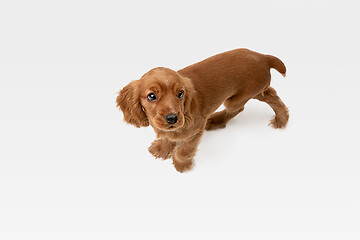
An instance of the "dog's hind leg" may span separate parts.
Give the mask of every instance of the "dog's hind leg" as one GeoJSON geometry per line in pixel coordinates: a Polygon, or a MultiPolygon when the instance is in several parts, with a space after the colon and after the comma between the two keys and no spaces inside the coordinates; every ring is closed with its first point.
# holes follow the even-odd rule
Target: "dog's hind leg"
{"type": "Polygon", "coordinates": [[[220,128],[225,128],[228,121],[244,110],[244,106],[249,99],[245,97],[241,94],[237,94],[227,99],[224,103],[224,105],[226,109],[219,112],[214,113],[208,118],[207,123],[205,129],[208,130],[214,130],[220,128]]]}
{"type": "Polygon", "coordinates": [[[259,94],[252,98],[265,102],[274,110],[275,114],[274,118],[270,121],[269,125],[273,127],[274,128],[282,128],[286,127],[289,117],[289,113],[288,109],[284,103],[282,101],[277,94],[277,93],[274,88],[270,87],[268,87],[264,92],[259,94]]]}

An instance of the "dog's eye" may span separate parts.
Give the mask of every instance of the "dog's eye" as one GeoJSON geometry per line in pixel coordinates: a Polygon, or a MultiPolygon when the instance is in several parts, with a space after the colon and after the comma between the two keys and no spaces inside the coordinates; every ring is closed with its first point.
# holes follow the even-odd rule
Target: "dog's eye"
{"type": "Polygon", "coordinates": [[[184,95],[184,91],[179,91],[178,96],[179,99],[182,99],[184,95]]]}
{"type": "Polygon", "coordinates": [[[157,100],[157,95],[156,97],[155,93],[150,93],[147,97],[148,101],[152,102],[157,100]]]}

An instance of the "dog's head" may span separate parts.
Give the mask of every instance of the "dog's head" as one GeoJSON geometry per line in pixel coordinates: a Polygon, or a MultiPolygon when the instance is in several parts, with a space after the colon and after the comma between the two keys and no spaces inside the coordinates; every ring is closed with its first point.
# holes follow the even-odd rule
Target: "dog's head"
{"type": "Polygon", "coordinates": [[[150,124],[155,128],[165,131],[173,131],[190,124],[192,124],[193,118],[192,114],[196,108],[195,90],[190,79],[179,74],[171,69],[165,68],[155,68],[143,75],[140,80],[133,81],[123,88],[120,92],[117,98],[117,104],[123,112],[125,121],[137,127],[144,127],[150,124]]]}

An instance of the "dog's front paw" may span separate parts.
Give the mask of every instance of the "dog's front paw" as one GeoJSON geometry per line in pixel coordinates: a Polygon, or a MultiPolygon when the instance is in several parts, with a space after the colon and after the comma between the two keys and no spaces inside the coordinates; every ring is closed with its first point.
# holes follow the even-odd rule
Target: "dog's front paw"
{"type": "Polygon", "coordinates": [[[173,164],[176,170],[181,173],[191,170],[194,164],[193,157],[193,155],[187,155],[182,152],[177,151],[177,152],[173,154],[172,158],[173,160],[173,164]]]}
{"type": "Polygon", "coordinates": [[[175,145],[175,144],[163,139],[157,139],[159,140],[155,140],[148,149],[148,150],[155,158],[159,158],[166,159],[170,158],[174,149],[175,145]]]}
{"type": "Polygon", "coordinates": [[[176,170],[181,173],[188,171],[192,169],[194,164],[193,163],[193,159],[182,162],[183,161],[178,161],[177,159],[173,158],[173,164],[176,170]]]}

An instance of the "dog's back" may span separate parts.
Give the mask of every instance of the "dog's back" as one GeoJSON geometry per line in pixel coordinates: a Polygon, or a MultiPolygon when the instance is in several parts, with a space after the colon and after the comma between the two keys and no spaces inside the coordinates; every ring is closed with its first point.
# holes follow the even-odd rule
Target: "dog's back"
{"type": "Polygon", "coordinates": [[[198,93],[205,110],[204,114],[210,113],[214,111],[227,99],[240,94],[245,99],[250,99],[267,89],[270,85],[271,76],[270,73],[270,68],[274,68],[285,76],[286,72],[285,66],[280,59],[270,55],[265,55],[246,49],[236,49],[231,51],[225,52],[208,58],[200,62],[191,65],[183,69],[178,71],[182,75],[187,76],[192,79],[195,88],[198,93]],[[209,108],[205,106],[211,106],[209,108]]]}

